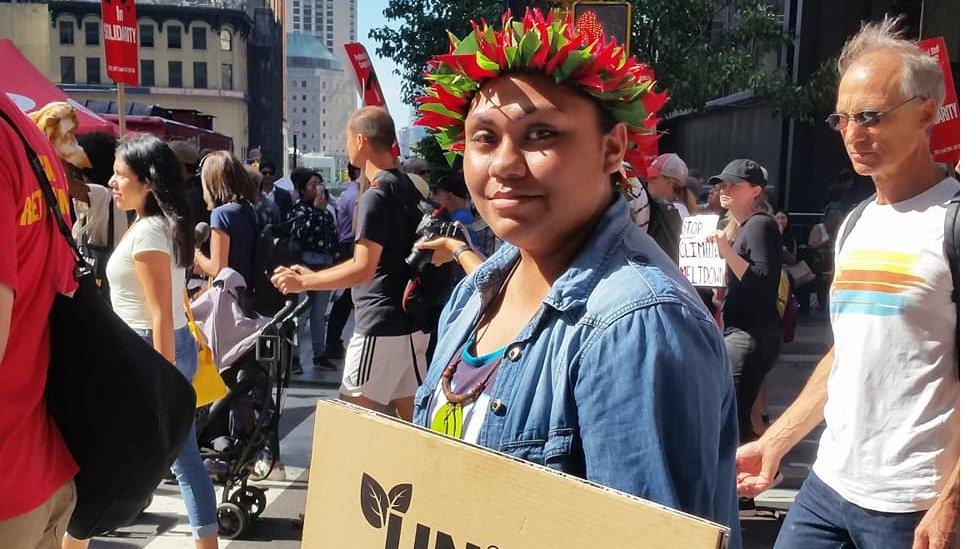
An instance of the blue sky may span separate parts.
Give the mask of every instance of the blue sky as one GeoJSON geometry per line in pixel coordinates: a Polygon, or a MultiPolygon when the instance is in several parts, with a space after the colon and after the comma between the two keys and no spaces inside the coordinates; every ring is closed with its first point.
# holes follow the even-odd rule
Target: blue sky
{"type": "MultiPolygon", "coordinates": [[[[391,60],[380,58],[376,53],[378,44],[369,38],[368,34],[370,29],[375,27],[392,26],[390,22],[383,16],[382,11],[387,5],[387,0],[359,0],[358,7],[358,26],[357,33],[359,40],[369,52],[390,111],[398,128],[404,127],[410,123],[411,111],[400,99],[402,80],[392,72],[397,65],[391,60]]],[[[397,27],[402,22],[396,20],[397,27]]]]}

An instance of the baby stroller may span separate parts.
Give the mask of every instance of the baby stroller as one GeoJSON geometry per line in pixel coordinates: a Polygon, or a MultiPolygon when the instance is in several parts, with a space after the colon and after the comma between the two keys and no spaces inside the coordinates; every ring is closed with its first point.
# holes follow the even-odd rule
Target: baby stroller
{"type": "MultiPolygon", "coordinates": [[[[223,294],[215,300],[231,299],[236,318],[228,330],[228,320],[213,319],[213,315],[228,314],[227,304],[212,306],[211,316],[201,328],[211,346],[222,377],[229,390],[225,396],[203,410],[198,419],[198,444],[208,469],[223,488],[217,511],[219,536],[234,540],[264,511],[267,501],[263,490],[247,484],[255,464],[266,447],[277,442],[278,423],[286,388],[290,382],[290,364],[297,345],[298,318],[308,306],[308,300],[289,299],[272,319],[253,314],[242,316],[235,303],[241,296],[234,286],[239,275],[232,271],[233,277],[218,277],[214,285],[223,282],[223,294]],[[228,335],[243,327],[252,326],[257,330],[245,337],[228,335]],[[232,340],[221,347],[222,336],[232,340]]],[[[196,300],[193,305],[195,316],[200,305],[196,300]]]]}

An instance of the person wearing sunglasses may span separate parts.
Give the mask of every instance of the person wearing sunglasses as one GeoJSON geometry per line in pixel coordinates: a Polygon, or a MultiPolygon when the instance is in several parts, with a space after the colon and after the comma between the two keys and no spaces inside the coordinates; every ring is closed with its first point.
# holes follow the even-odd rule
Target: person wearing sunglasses
{"type": "Polygon", "coordinates": [[[959,479],[959,424],[958,303],[953,302],[959,291],[952,272],[952,244],[945,239],[958,199],[959,183],[938,168],[930,151],[930,134],[945,96],[943,73],[937,61],[901,35],[900,20],[886,17],[882,22],[867,24],[845,44],[838,63],[840,79],[835,113],[827,117],[827,124],[837,131],[856,173],[872,178],[877,194],[859,205],[840,227],[834,248],[835,268],[829,307],[834,346],[819,363],[798,398],[758,440],[738,449],[738,494],[751,497],[769,487],[784,455],[824,420],[827,425],[820,438],[818,456],[779,533],[776,548],[892,547],[941,548],[958,545],[959,479]]]}

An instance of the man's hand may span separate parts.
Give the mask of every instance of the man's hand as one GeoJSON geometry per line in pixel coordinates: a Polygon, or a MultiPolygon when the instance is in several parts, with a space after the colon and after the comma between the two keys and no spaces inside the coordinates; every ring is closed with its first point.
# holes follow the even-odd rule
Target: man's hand
{"type": "Polygon", "coordinates": [[[778,470],[783,456],[769,448],[760,440],[741,446],[736,453],[737,479],[737,492],[740,497],[752,498],[770,488],[778,470]]]}
{"type": "Polygon", "coordinates": [[[289,294],[299,293],[305,291],[304,286],[302,281],[302,277],[310,274],[314,271],[300,265],[295,265],[291,267],[278,267],[271,279],[272,285],[281,293],[286,295],[289,294]]]}
{"type": "Polygon", "coordinates": [[[431,261],[435,266],[440,266],[454,261],[454,254],[461,246],[466,245],[464,241],[454,238],[444,237],[441,237],[430,240],[426,240],[417,244],[417,249],[432,250],[433,254],[431,261]]]}
{"type": "Polygon", "coordinates": [[[959,519],[959,498],[957,494],[948,496],[940,496],[934,505],[925,514],[916,529],[912,549],[948,549],[952,547],[958,547],[959,519]]]}

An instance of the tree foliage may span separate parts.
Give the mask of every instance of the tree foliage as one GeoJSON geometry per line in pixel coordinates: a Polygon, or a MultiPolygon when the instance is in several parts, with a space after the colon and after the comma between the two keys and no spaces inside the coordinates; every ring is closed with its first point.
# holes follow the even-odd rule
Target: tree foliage
{"type": "MultiPolygon", "coordinates": [[[[671,98],[662,115],[677,111],[694,112],[703,109],[708,101],[735,92],[752,90],[787,117],[809,120],[818,104],[826,101],[833,82],[833,74],[825,64],[805,85],[796,86],[777,58],[793,41],[784,33],[777,5],[769,0],[631,0],[633,5],[632,52],[654,69],[661,88],[666,89],[671,98]]],[[[506,6],[504,0],[390,0],[384,14],[387,19],[403,21],[399,28],[386,26],[370,30],[370,37],[381,43],[377,55],[391,59],[399,65],[397,73],[405,80],[401,95],[404,102],[413,103],[422,92],[425,63],[433,56],[448,51],[447,30],[461,37],[470,31],[470,20],[482,18],[497,23],[506,6]]],[[[552,2],[534,2],[538,7],[549,8],[552,2]]],[[[427,142],[424,152],[433,147],[427,142]]]]}

